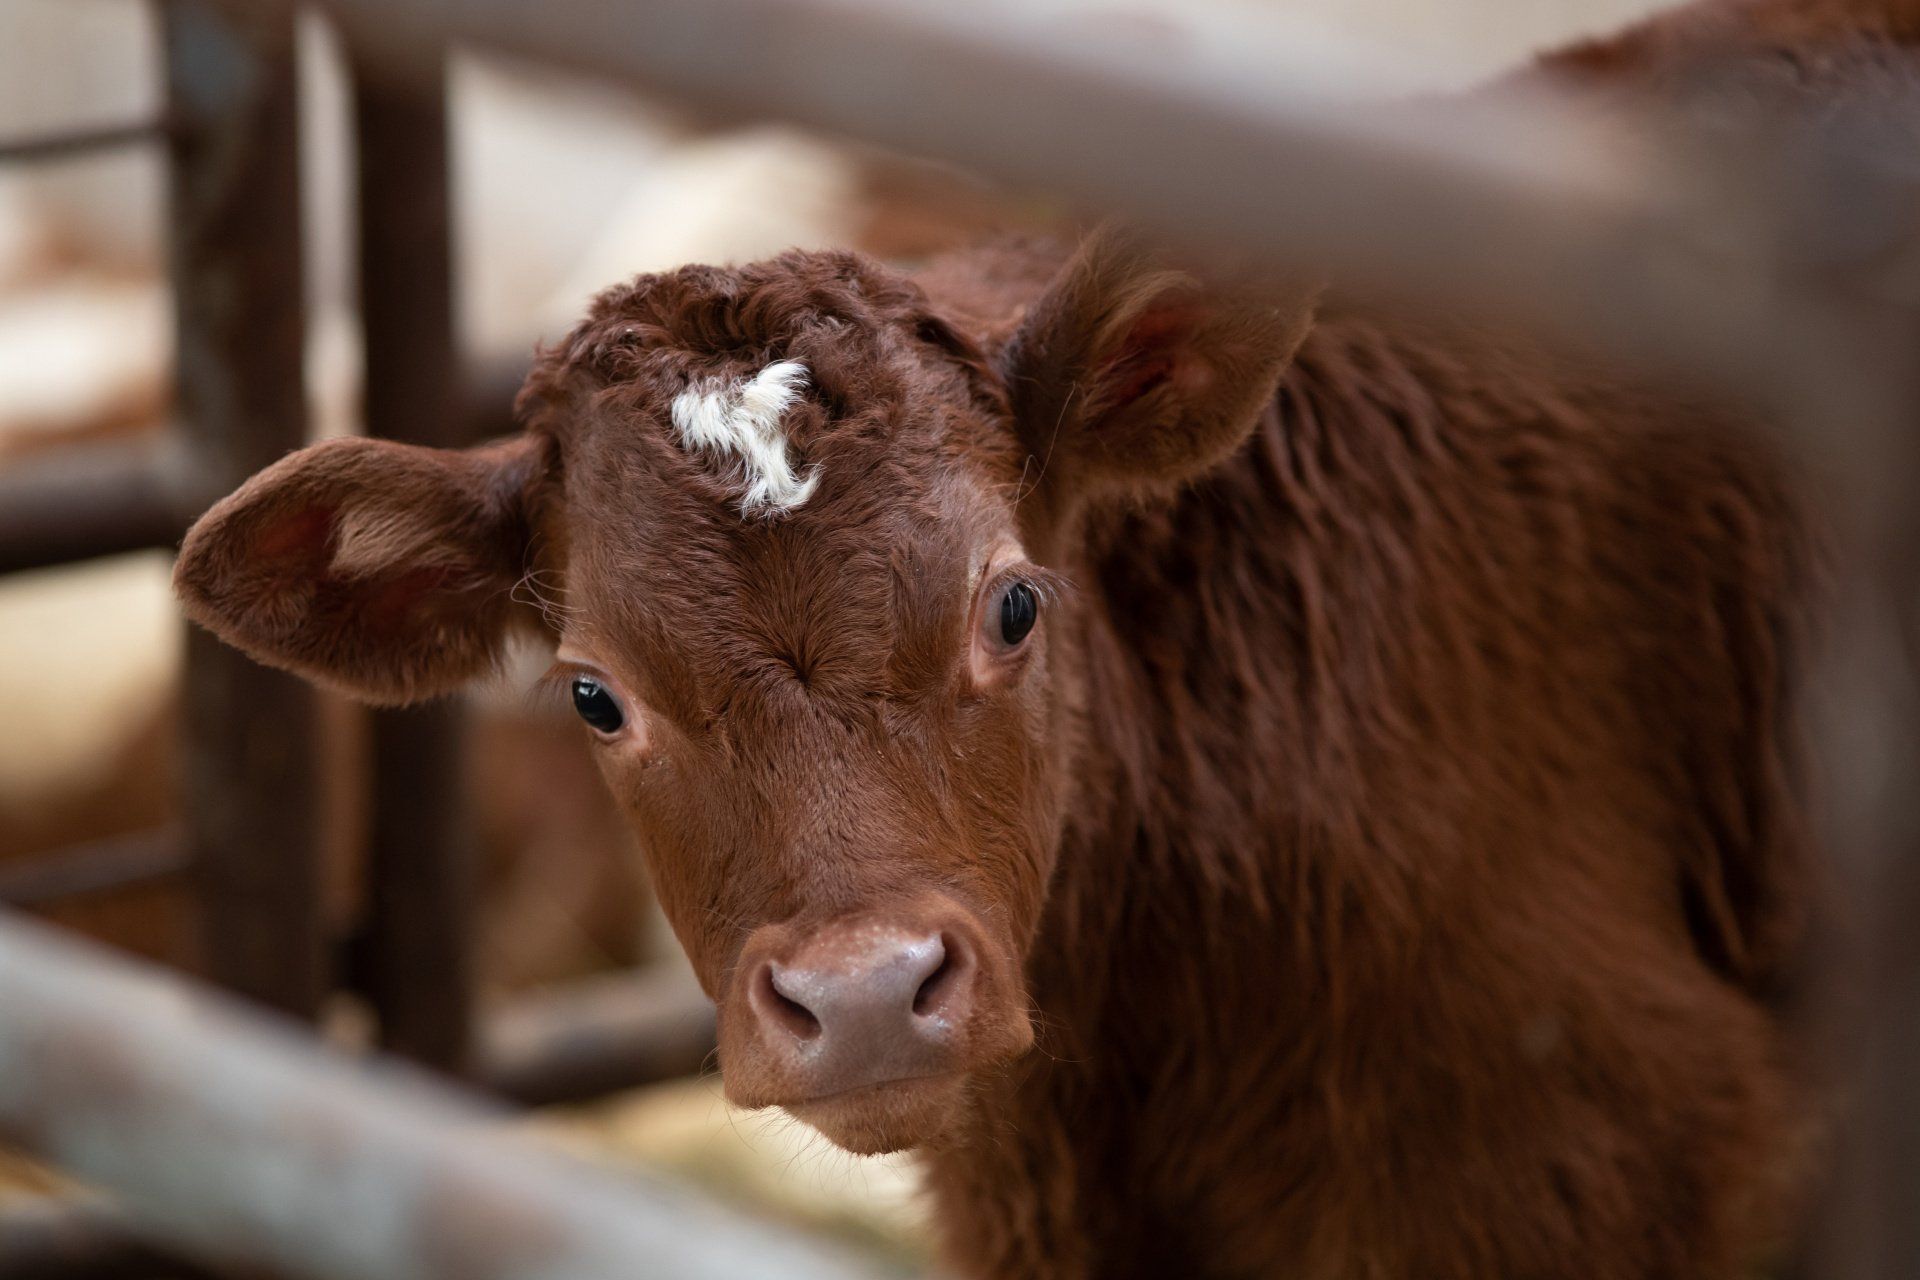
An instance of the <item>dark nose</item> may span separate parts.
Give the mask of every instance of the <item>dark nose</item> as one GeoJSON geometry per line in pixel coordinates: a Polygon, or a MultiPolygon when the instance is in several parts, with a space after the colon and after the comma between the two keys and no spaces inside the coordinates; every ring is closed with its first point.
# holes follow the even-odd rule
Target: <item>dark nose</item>
{"type": "Polygon", "coordinates": [[[785,957],[748,955],[747,995],[761,1048],[790,1091],[802,1097],[818,1098],[874,1084],[938,1074],[954,1068],[964,1026],[972,1010],[978,962],[971,944],[959,932],[917,930],[869,921],[852,921],[825,927],[785,957]]]}

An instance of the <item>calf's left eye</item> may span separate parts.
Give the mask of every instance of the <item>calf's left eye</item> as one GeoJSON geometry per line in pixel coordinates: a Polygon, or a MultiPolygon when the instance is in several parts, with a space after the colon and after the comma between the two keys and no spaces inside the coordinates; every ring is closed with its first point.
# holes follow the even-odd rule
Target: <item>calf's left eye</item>
{"type": "Polygon", "coordinates": [[[618,702],[608,690],[596,680],[587,676],[579,676],[572,681],[571,690],[573,704],[581,719],[600,733],[613,734],[623,726],[625,718],[618,702]]]}

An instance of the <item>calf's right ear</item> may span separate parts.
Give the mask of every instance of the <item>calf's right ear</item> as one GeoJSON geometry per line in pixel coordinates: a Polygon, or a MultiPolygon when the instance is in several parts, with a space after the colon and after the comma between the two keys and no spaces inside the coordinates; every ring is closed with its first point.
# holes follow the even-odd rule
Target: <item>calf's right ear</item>
{"type": "Polygon", "coordinates": [[[523,437],[467,450],[443,450],[370,439],[337,439],[296,452],[260,473],[205,514],[188,532],[175,568],[174,589],[189,617],[263,663],[292,671],[374,703],[399,704],[448,692],[495,664],[514,608],[513,590],[524,572],[528,541],[528,504],[541,453],[537,438],[523,437]]]}

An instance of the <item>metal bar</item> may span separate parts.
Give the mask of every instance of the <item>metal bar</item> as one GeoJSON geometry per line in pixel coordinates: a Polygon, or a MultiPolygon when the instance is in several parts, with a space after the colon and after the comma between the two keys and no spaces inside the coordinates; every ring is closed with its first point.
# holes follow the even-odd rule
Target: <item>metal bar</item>
{"type": "Polygon", "coordinates": [[[47,1194],[0,1201],[0,1275],[13,1280],[213,1280],[218,1273],[202,1265],[171,1254],[142,1237],[117,1209],[92,1195],[52,1196],[47,1194]]]}
{"type": "Polygon", "coordinates": [[[285,1026],[183,980],[121,958],[20,918],[0,913],[0,989],[7,997],[0,1029],[0,1134],[115,1195],[142,1230],[182,1250],[232,1256],[325,1280],[631,1280],[635,1275],[693,1280],[764,1276],[809,1280],[874,1274],[851,1258],[638,1175],[603,1174],[505,1132],[499,1114],[397,1065],[356,1063],[285,1026]]]}
{"type": "MultiPolygon", "coordinates": [[[[170,0],[162,10],[170,117],[180,122],[170,144],[170,257],[176,309],[176,394],[182,432],[193,453],[196,509],[306,440],[297,122],[291,14],[234,0],[170,0]]],[[[278,1008],[309,1017],[316,1013],[327,986],[316,812],[313,696],[304,681],[264,668],[196,628],[188,637],[185,688],[185,787],[208,970],[223,984],[278,1008]]]]}
{"type": "Polygon", "coordinates": [[[370,754],[373,782],[366,921],[358,952],[366,991],[379,1018],[381,1045],[414,1060],[459,1075],[471,1065],[475,992],[472,953],[478,885],[469,808],[462,796],[463,713],[457,705],[439,705],[374,711],[370,754]]]}
{"type": "Polygon", "coordinates": [[[167,126],[163,120],[146,120],[111,125],[80,128],[37,136],[0,139],[0,165],[32,163],[89,158],[97,154],[156,141],[165,135],[167,126]]]}
{"type": "Polygon", "coordinates": [[[183,832],[174,826],[152,831],[90,842],[45,853],[0,868],[0,904],[22,908],[36,908],[83,897],[142,888],[176,879],[192,867],[183,832]]]}
{"type": "MultiPolygon", "coordinates": [[[[384,1047],[456,1074],[468,1067],[473,1050],[473,956],[478,871],[463,780],[464,717],[456,704],[373,712],[369,902],[361,956],[384,1047]]],[[[365,416],[368,435],[442,446],[467,442],[455,334],[445,66],[419,80],[397,83],[361,69],[355,73],[356,136],[359,164],[360,293],[365,345],[365,416]]]]}
{"type": "MultiPolygon", "coordinates": [[[[1920,1076],[1920,890],[1920,681],[1915,672],[1920,646],[1920,575],[1913,560],[1920,543],[1920,513],[1909,507],[1903,518],[1882,522],[1853,544],[1847,591],[1817,688],[1820,795],[1830,830],[1828,886],[1837,901],[1829,955],[1809,988],[1810,1030],[1838,1105],[1835,1177],[1821,1191],[1809,1274],[1832,1280],[1904,1280],[1920,1274],[1920,1117],[1914,1105],[1914,1083],[1920,1076]]],[[[1920,471],[1902,473],[1909,490],[1920,485],[1920,471]]]]}
{"type": "Polygon", "coordinates": [[[614,6],[594,0],[458,0],[396,7],[382,0],[332,0],[347,23],[379,35],[396,60],[410,49],[420,66],[448,41],[483,43],[626,79],[722,117],[773,117],[961,163],[1009,181],[1128,215],[1200,246],[1234,246],[1364,283],[1578,330],[1660,370],[1696,367],[1728,389],[1765,392],[1780,380],[1794,333],[1768,286],[1780,203],[1750,200],[1749,166],[1703,155],[1672,137],[1655,146],[1546,99],[1509,110],[1390,109],[1316,99],[1286,86],[1327,80],[1305,56],[1198,40],[1143,42],[1122,28],[1061,21],[1051,9],[1010,0],[641,0],[614,6]]]}
{"type": "Polygon", "coordinates": [[[0,470],[0,573],[15,572],[171,544],[186,530],[184,459],[171,440],[70,447],[14,462],[0,470]]]}
{"type": "MultiPolygon", "coordinates": [[[[0,470],[0,574],[20,572],[177,543],[211,490],[209,485],[192,477],[187,452],[170,429],[155,439],[65,447],[11,462],[0,470]]],[[[458,411],[465,419],[456,443],[468,443],[509,433],[516,428],[511,405],[528,367],[523,358],[485,365],[462,390],[458,411]]]]}
{"type": "Polygon", "coordinates": [[[330,0],[347,26],[375,34],[396,66],[426,67],[451,42],[486,44],[631,81],[722,117],[774,117],[943,159],[1137,220],[1206,251],[1241,250],[1436,307],[1497,316],[1573,338],[1656,373],[1677,374],[1763,410],[1844,485],[1871,494],[1887,475],[1879,460],[1902,445],[1900,421],[1843,403],[1861,365],[1840,335],[1853,300],[1782,279],[1782,264],[1807,255],[1787,242],[1811,227],[1845,230],[1821,241],[1825,268],[1872,263],[1920,212],[1908,159],[1848,138],[1825,154],[1809,156],[1723,118],[1698,129],[1646,122],[1518,87],[1458,104],[1366,105],[1349,77],[1337,99],[1289,88],[1328,84],[1323,57],[1249,41],[1141,40],[1123,26],[1063,21],[1052,8],[1004,0],[641,0],[614,6],[594,0],[456,0],[394,7],[383,0],[330,0]]]}
{"type": "Polygon", "coordinates": [[[699,1073],[711,1061],[715,1046],[715,1010],[690,977],[677,969],[663,967],[580,981],[508,1004],[487,1019],[478,1082],[491,1091],[526,1106],[542,1106],[583,1101],[661,1081],[699,1073]]]}

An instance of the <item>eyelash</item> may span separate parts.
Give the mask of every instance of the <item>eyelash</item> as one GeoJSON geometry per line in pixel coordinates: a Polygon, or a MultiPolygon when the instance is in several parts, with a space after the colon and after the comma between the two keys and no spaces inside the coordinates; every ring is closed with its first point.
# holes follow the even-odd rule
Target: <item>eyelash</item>
{"type": "Polygon", "coordinates": [[[563,662],[556,662],[531,685],[526,695],[530,705],[545,710],[571,710],[571,687],[574,681],[583,676],[594,680],[611,689],[605,677],[591,668],[563,662]]]}
{"type": "Polygon", "coordinates": [[[1072,582],[1063,575],[1033,564],[1023,564],[1003,570],[990,579],[980,595],[981,602],[990,602],[1016,583],[1024,584],[1035,593],[1043,607],[1052,609],[1072,591],[1072,582]]]}

